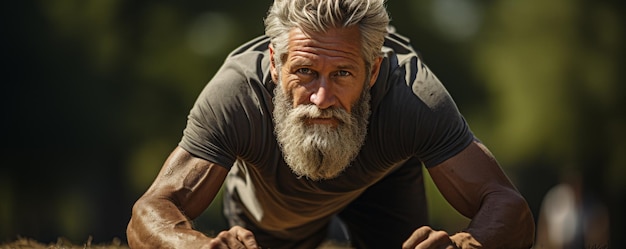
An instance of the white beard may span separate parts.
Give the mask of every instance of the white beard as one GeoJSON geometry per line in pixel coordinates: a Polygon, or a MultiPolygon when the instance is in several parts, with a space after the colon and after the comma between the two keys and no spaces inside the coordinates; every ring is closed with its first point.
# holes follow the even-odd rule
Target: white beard
{"type": "Polygon", "coordinates": [[[274,115],[275,133],[286,162],[294,173],[300,177],[304,176],[312,180],[334,179],[347,168],[359,152],[365,140],[370,112],[370,98],[369,87],[365,87],[359,99],[354,105],[351,114],[341,108],[333,107],[326,109],[320,109],[315,105],[300,105],[294,108],[292,97],[287,97],[279,82],[274,92],[274,115]],[[308,124],[304,122],[308,118],[319,118],[333,117],[339,121],[338,125],[334,127],[330,125],[320,124],[308,124]]]}

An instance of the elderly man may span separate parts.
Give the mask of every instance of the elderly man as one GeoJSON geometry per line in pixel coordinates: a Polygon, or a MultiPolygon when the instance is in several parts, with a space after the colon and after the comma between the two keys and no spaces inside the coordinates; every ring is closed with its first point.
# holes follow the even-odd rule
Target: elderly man
{"type": "Polygon", "coordinates": [[[529,248],[533,242],[534,224],[527,203],[507,178],[488,149],[475,138],[444,87],[421,61],[407,40],[388,29],[389,19],[382,0],[275,0],[266,17],[266,35],[251,41],[231,53],[222,67],[201,93],[190,113],[182,140],[166,161],[154,183],[135,204],[127,232],[129,245],[134,248],[314,248],[325,240],[330,220],[339,220],[348,230],[352,246],[361,248],[529,248]],[[459,232],[438,231],[428,226],[422,171],[422,165],[426,168],[440,191],[459,212],[472,219],[467,228],[459,232]],[[224,184],[224,210],[232,228],[210,238],[193,229],[191,223],[213,200],[224,184]]]}

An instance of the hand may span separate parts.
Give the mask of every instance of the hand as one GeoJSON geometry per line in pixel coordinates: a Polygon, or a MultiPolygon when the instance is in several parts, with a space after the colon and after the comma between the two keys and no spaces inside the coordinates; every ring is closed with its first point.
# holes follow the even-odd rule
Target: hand
{"type": "Polygon", "coordinates": [[[227,231],[222,231],[214,238],[209,242],[208,248],[213,249],[225,249],[229,248],[236,249],[261,249],[258,245],[252,232],[242,227],[238,226],[235,226],[227,231]]]}
{"type": "Polygon", "coordinates": [[[447,232],[443,231],[437,231],[427,226],[423,226],[414,231],[412,235],[403,243],[402,248],[405,249],[459,249],[452,241],[450,237],[447,232]]]}

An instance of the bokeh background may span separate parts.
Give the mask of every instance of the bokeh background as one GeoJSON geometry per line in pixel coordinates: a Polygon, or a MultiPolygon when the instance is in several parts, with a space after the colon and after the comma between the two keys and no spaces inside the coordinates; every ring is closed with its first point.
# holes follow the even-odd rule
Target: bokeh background
{"type": "MultiPolygon", "coordinates": [[[[191,1],[135,0],[32,0],[5,2],[2,13],[2,141],[0,177],[0,243],[13,240],[20,236],[47,242],[62,236],[79,243],[92,236],[95,241],[109,241],[115,237],[123,239],[133,202],[146,190],[169,153],[179,141],[189,111],[197,95],[233,48],[263,33],[262,21],[271,0],[191,1]]],[[[546,219],[576,226],[573,217],[585,217],[588,229],[617,241],[624,232],[626,177],[626,129],[624,73],[624,0],[389,0],[387,4],[395,29],[411,39],[431,69],[448,88],[476,134],[494,153],[511,179],[528,200],[537,221],[546,219]],[[545,196],[555,196],[556,208],[542,208],[545,196]],[[555,192],[555,186],[573,186],[555,192]]],[[[429,182],[428,189],[433,226],[454,232],[462,229],[468,221],[451,209],[429,182]]],[[[208,233],[220,228],[224,221],[210,222],[220,208],[214,206],[195,222],[198,228],[208,233]]]]}

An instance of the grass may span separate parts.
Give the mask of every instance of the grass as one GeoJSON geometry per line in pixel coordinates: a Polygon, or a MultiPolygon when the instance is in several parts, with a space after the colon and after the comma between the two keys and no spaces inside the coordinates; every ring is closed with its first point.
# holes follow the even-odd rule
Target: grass
{"type": "MultiPolygon", "coordinates": [[[[109,243],[99,244],[92,244],[92,238],[90,237],[85,243],[81,245],[77,245],[64,238],[59,238],[56,243],[44,244],[30,238],[19,238],[12,242],[0,244],[0,249],[129,249],[128,245],[127,245],[117,238],[113,239],[113,241],[109,243]]],[[[341,244],[329,241],[321,245],[318,249],[348,249],[352,248],[341,244]]]]}
{"type": "MultiPolygon", "coordinates": [[[[0,249],[129,249],[129,247],[118,238],[114,238],[111,243],[99,244],[92,244],[92,238],[90,237],[87,242],[81,245],[72,244],[69,240],[63,238],[59,238],[56,243],[44,244],[29,238],[21,238],[9,243],[0,244],[0,249]]],[[[331,241],[327,241],[321,245],[318,249],[349,249],[353,248],[340,243],[336,243],[331,241]]],[[[584,248],[587,249],[608,249],[611,247],[604,245],[589,245],[584,248]]],[[[542,248],[541,246],[534,248],[542,248]]]]}
{"type": "Polygon", "coordinates": [[[21,237],[16,240],[8,243],[0,244],[0,249],[85,249],[89,248],[94,249],[129,249],[129,247],[119,239],[115,237],[110,243],[96,244],[92,244],[92,236],[86,242],[81,245],[77,245],[64,238],[59,238],[56,243],[44,244],[30,238],[21,238],[21,237]]]}

